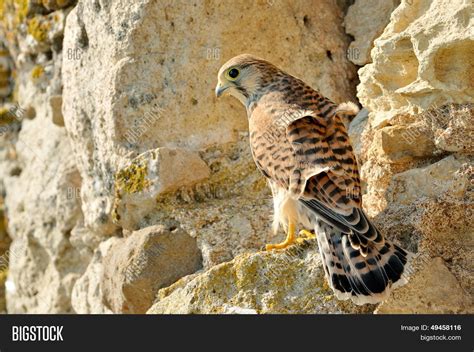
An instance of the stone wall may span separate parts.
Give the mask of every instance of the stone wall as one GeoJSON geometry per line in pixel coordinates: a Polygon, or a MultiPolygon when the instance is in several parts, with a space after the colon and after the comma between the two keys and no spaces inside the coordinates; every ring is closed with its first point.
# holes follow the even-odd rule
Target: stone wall
{"type": "Polygon", "coordinates": [[[468,1],[388,1],[376,6],[373,1],[246,1],[220,2],[129,1],[121,0],[5,0],[0,2],[0,30],[5,59],[0,90],[4,104],[0,119],[0,186],[10,243],[6,298],[8,313],[192,313],[263,313],[378,312],[472,312],[472,209],[473,166],[472,99],[474,74],[467,58],[473,55],[468,1]],[[350,132],[360,164],[365,187],[364,206],[387,236],[419,254],[412,281],[380,306],[357,307],[347,302],[337,302],[324,282],[319,256],[313,242],[284,253],[260,253],[263,244],[280,240],[270,232],[272,208],[270,193],[253,163],[248,145],[247,121],[242,106],[231,99],[217,102],[214,96],[217,70],[229,58],[243,52],[257,54],[299,76],[336,102],[358,101],[366,108],[352,123],[350,132]],[[440,279],[452,282],[447,292],[438,289],[440,279]]]}
{"type": "Polygon", "coordinates": [[[361,83],[357,86],[359,102],[370,111],[366,120],[356,122],[365,125],[361,139],[360,158],[362,162],[361,175],[367,185],[367,191],[363,199],[366,208],[386,234],[396,237],[406,247],[417,254],[413,278],[410,284],[398,291],[377,309],[381,312],[406,312],[455,313],[473,311],[473,296],[474,192],[474,67],[471,60],[474,54],[473,20],[472,16],[473,6],[471,1],[420,1],[402,1],[391,15],[390,21],[379,38],[375,40],[370,63],[358,70],[361,83]]]}

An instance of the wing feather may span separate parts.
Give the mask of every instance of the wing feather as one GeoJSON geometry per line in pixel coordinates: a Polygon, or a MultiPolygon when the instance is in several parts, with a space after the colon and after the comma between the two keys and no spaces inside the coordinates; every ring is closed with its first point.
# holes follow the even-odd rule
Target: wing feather
{"type": "Polygon", "coordinates": [[[361,198],[360,183],[357,164],[344,124],[336,114],[329,119],[321,117],[307,116],[295,121],[287,127],[287,137],[293,148],[295,170],[299,170],[300,180],[290,180],[290,187],[298,196],[300,201],[314,212],[326,222],[348,235],[351,244],[355,249],[360,249],[362,254],[366,254],[369,242],[382,243],[383,238],[377,229],[372,225],[361,207],[361,198]]]}

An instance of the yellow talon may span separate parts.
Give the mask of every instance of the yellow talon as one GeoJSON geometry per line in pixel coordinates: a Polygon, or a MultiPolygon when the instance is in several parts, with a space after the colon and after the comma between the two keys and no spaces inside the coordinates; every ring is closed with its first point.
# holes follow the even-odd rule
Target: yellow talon
{"type": "Polygon", "coordinates": [[[306,243],[308,241],[306,240],[308,239],[299,237],[296,239],[296,243],[299,243],[297,244],[302,245],[306,243]]]}
{"type": "Polygon", "coordinates": [[[286,237],[285,241],[277,244],[267,244],[265,247],[267,251],[275,249],[284,249],[293,244],[296,242],[295,230],[295,226],[293,223],[289,222],[288,227],[287,237],[286,237]]]}
{"type": "Polygon", "coordinates": [[[307,239],[315,239],[317,237],[316,234],[313,233],[307,230],[302,230],[299,232],[299,236],[304,237],[307,239]]]}

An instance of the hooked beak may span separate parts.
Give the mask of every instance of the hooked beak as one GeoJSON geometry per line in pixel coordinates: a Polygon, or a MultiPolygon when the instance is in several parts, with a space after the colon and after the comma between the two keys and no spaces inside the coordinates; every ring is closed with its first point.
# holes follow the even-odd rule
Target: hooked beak
{"type": "Polygon", "coordinates": [[[227,87],[223,86],[222,87],[220,83],[216,86],[215,93],[216,97],[218,98],[222,95],[225,90],[229,88],[227,85],[227,87]]]}

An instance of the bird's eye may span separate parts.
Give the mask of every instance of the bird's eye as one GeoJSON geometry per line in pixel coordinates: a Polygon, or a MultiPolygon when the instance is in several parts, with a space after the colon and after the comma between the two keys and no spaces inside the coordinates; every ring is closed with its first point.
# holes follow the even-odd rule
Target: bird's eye
{"type": "Polygon", "coordinates": [[[232,79],[236,79],[238,77],[239,73],[240,73],[238,69],[234,68],[233,68],[228,71],[228,76],[232,79]]]}

